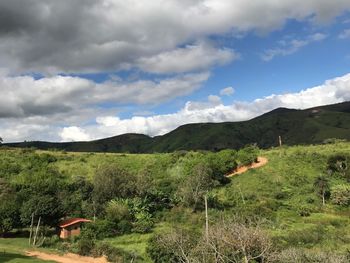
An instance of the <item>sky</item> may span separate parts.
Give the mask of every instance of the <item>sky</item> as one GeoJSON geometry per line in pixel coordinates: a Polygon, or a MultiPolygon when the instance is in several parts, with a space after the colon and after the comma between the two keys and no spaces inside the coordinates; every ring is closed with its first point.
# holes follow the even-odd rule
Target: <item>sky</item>
{"type": "Polygon", "coordinates": [[[257,1],[235,0],[95,0],[1,0],[0,6],[0,136],[6,142],[39,140],[56,141],[72,141],[91,140],[129,133],[143,133],[151,136],[162,135],[186,123],[237,121],[247,120],[279,107],[301,109],[350,100],[350,0],[261,0],[257,1]]]}

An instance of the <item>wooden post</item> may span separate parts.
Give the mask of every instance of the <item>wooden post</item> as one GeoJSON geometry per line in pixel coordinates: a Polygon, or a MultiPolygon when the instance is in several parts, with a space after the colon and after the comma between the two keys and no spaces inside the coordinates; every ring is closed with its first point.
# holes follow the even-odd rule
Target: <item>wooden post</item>
{"type": "Polygon", "coordinates": [[[36,229],[33,242],[33,245],[36,245],[36,241],[39,230],[41,218],[40,216],[38,222],[36,229]]]}
{"type": "Polygon", "coordinates": [[[282,155],[282,138],[283,137],[279,136],[279,144],[280,150],[279,157],[283,156],[282,155]]]}
{"type": "Polygon", "coordinates": [[[33,232],[34,216],[34,213],[32,213],[31,219],[30,232],[29,241],[29,245],[31,245],[32,234],[33,232]]]}
{"type": "Polygon", "coordinates": [[[282,147],[282,138],[283,137],[279,136],[279,146],[282,147]]]}
{"type": "Polygon", "coordinates": [[[206,227],[205,232],[206,230],[206,240],[208,244],[209,242],[209,228],[208,213],[208,208],[207,195],[206,193],[204,197],[205,205],[205,213],[206,227]]]}
{"type": "Polygon", "coordinates": [[[93,220],[95,223],[96,219],[96,210],[95,201],[93,201],[93,220]]]}

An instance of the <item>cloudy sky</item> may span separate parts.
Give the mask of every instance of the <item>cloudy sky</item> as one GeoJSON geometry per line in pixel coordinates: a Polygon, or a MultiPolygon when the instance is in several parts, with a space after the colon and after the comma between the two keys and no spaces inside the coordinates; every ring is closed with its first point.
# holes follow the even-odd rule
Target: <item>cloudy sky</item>
{"type": "Polygon", "coordinates": [[[166,133],[183,124],[197,122],[216,122],[246,120],[278,107],[305,108],[350,100],[350,0],[265,0],[257,1],[235,0],[53,0],[0,0],[0,135],[5,142],[29,140],[71,141],[96,139],[130,132],[143,133],[153,136],[166,133]]]}

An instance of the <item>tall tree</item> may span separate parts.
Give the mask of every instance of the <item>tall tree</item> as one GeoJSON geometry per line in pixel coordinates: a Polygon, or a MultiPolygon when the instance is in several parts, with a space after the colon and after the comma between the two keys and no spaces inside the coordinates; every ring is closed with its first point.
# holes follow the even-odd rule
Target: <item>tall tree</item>
{"type": "Polygon", "coordinates": [[[322,198],[322,204],[325,205],[325,199],[327,194],[329,194],[329,184],[328,179],[324,176],[319,176],[315,179],[314,186],[316,191],[322,198]]]}

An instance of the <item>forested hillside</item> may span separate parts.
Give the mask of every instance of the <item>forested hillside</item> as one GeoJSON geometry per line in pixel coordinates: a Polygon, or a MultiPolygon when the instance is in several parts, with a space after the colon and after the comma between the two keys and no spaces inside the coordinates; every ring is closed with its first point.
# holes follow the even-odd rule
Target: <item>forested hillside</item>
{"type": "Polygon", "coordinates": [[[13,147],[34,147],[38,149],[55,149],[79,152],[114,152],[137,153],[168,152],[172,152],[178,150],[207,150],[216,151],[224,149],[238,149],[243,147],[248,144],[256,143],[261,148],[266,148],[273,147],[278,145],[278,136],[281,136],[284,144],[288,145],[311,144],[318,144],[323,142],[328,139],[333,138],[350,140],[350,101],[338,104],[318,107],[305,110],[296,110],[280,108],[251,120],[242,122],[210,123],[201,123],[184,125],[165,135],[152,138],[148,136],[139,134],[126,134],[110,138],[95,141],[87,142],[51,143],[47,142],[31,142],[4,144],[13,147]]]}

